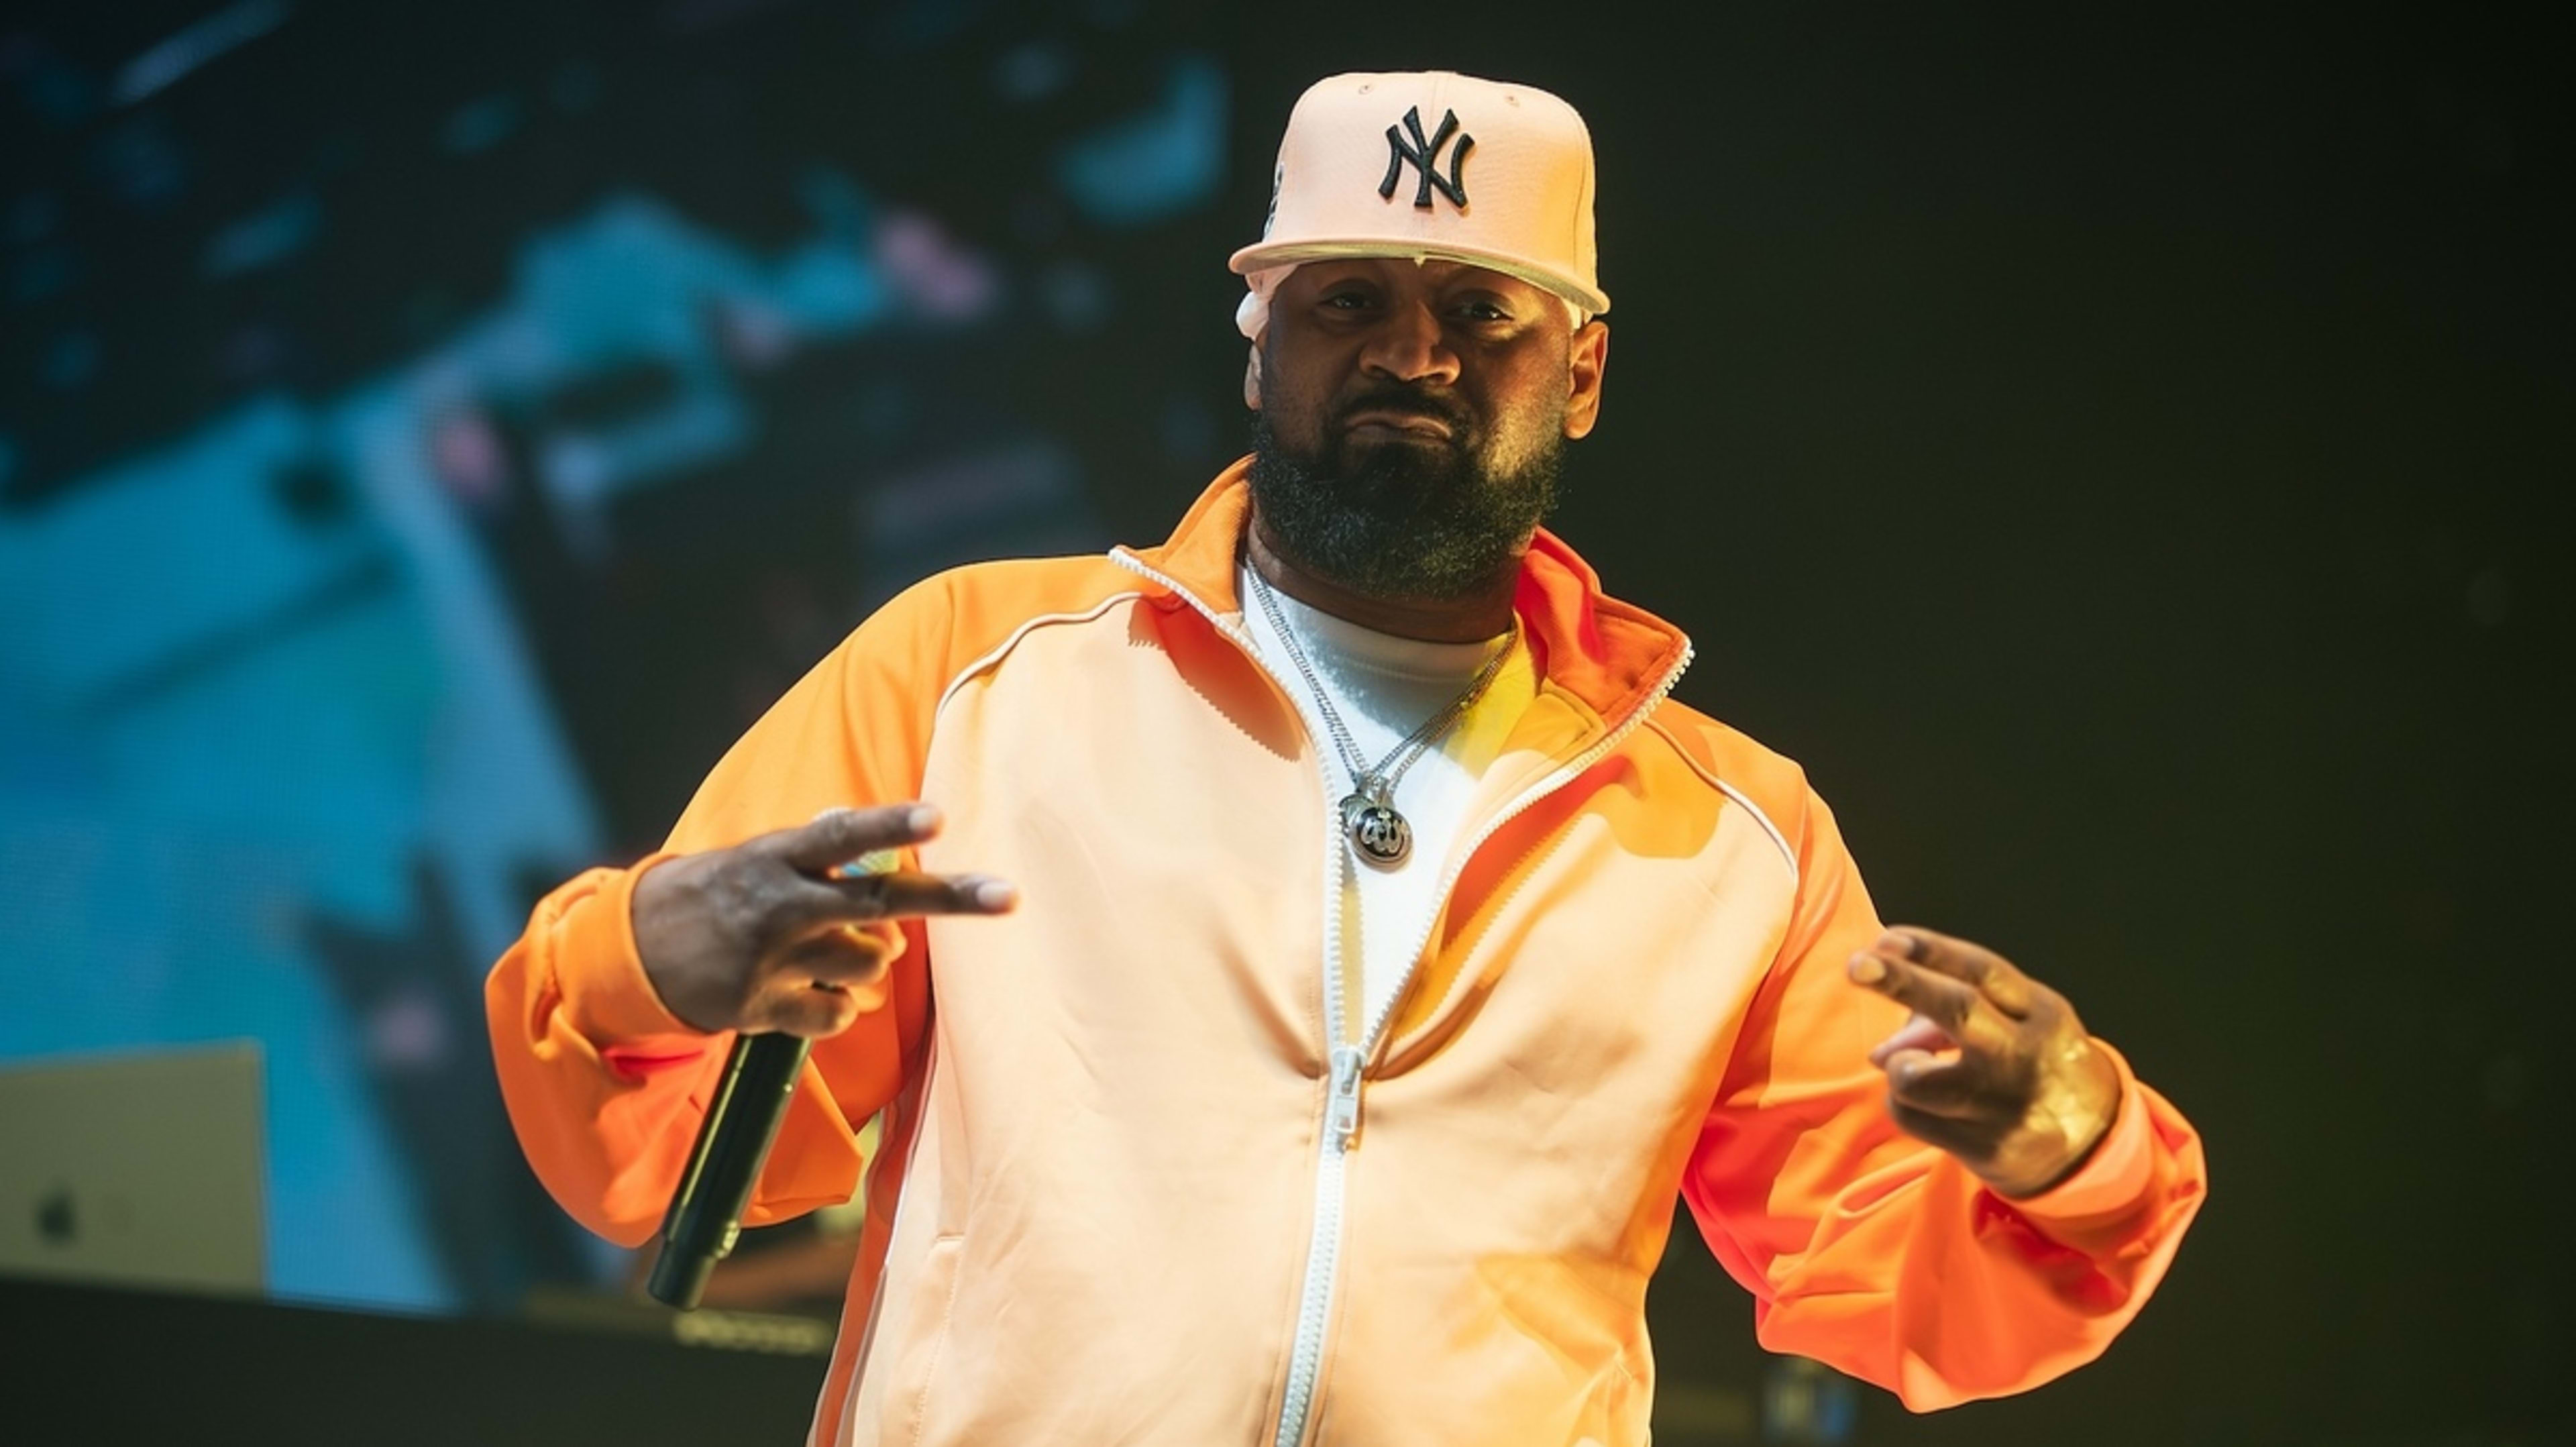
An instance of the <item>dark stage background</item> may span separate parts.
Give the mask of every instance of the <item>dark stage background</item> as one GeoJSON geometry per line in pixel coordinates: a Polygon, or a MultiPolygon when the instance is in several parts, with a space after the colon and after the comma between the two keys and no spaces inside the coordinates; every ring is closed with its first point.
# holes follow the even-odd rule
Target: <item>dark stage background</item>
{"type": "Polygon", "coordinates": [[[1276,131],[1301,86],[1333,69],[1444,66],[1544,84],[1584,110],[1600,150],[1603,282],[1616,301],[1607,410],[1557,522],[1620,592],[1690,628],[1702,655],[1680,694],[1802,761],[1837,810],[1885,913],[1985,939],[2061,988],[2207,1135],[2213,1196],[2161,1295],[2103,1362],[2031,1397],[1920,1419],[1761,1359],[1745,1301],[1683,1224],[1652,1298],[1667,1441],[2536,1443],[2576,1440],[2567,1187],[2569,951],[2555,936],[2572,773],[2555,705],[2568,657],[2575,359],[2564,44],[2490,6],[2054,9],[1775,4],[1629,9],[763,0],[349,6],[201,3],[13,6],[0,37],[0,1057],[253,1038],[266,1050],[271,1291],[293,1301],[491,1318],[626,1269],[562,1223],[519,1167],[490,1086],[475,987],[537,893],[580,867],[645,851],[732,735],[880,598],[954,561],[1155,539],[1243,438],[1227,252],[1258,229],[1276,131]]]}

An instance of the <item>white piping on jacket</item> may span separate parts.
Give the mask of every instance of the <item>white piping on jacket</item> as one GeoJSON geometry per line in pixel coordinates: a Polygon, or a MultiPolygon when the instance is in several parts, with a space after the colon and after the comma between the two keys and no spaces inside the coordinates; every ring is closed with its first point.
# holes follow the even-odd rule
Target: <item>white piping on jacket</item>
{"type": "Polygon", "coordinates": [[[1763,809],[1742,792],[1706,768],[1666,729],[1658,725],[1650,725],[1651,730],[1665,738],[1685,764],[1711,786],[1721,791],[1747,811],[1780,849],[1789,873],[1793,892],[1802,886],[1802,870],[1794,849],[1783,832],[1763,809]]]}
{"type": "Polygon", "coordinates": [[[1054,624],[1087,622],[1100,617],[1120,602],[1141,598],[1142,592],[1130,590],[1111,595],[1084,611],[1046,614],[1028,619],[1015,628],[1002,642],[964,667],[944,686],[934,711],[934,727],[937,716],[944,711],[951,698],[970,680],[995,665],[1035,629],[1054,624]]]}

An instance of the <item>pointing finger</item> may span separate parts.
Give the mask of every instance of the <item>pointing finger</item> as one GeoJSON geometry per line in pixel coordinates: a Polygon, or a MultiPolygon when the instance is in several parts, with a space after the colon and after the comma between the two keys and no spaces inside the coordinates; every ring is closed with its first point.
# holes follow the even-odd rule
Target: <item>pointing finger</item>
{"type": "Polygon", "coordinates": [[[864,921],[938,915],[989,915],[1007,913],[1016,906],[1019,891],[1009,882],[983,875],[941,875],[910,871],[835,877],[818,883],[807,894],[811,923],[864,921]]]}
{"type": "Polygon", "coordinates": [[[765,836],[763,841],[781,861],[806,874],[823,874],[873,851],[899,848],[927,840],[936,833],[940,822],[939,810],[929,804],[911,803],[872,808],[837,808],[824,811],[806,825],[765,836]]]}
{"type": "Polygon", "coordinates": [[[1918,926],[1907,925],[1888,928],[1871,948],[1879,953],[1893,955],[1977,987],[1997,1007],[2015,1018],[2026,1017],[2032,1005],[2030,981],[2001,955],[1972,942],[1918,926]]]}
{"type": "Polygon", "coordinates": [[[1850,979],[1904,1004],[1939,1027],[1954,1041],[1961,1041],[1981,997],[1972,985],[1900,960],[1893,960],[1872,951],[1854,955],[1847,969],[1850,979]]]}

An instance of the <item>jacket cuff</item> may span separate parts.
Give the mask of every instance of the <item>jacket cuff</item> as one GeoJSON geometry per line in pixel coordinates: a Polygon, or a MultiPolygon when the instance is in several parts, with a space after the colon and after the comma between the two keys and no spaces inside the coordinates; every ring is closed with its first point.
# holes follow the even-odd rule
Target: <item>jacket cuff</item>
{"type": "Polygon", "coordinates": [[[634,888],[645,872],[675,856],[659,852],[610,877],[578,910],[556,953],[553,967],[565,1018],[579,1034],[597,1046],[608,1047],[654,1038],[688,1049],[688,1042],[710,1042],[718,1037],[687,1024],[666,1007],[643,970],[633,928],[632,903],[634,888]]]}
{"type": "Polygon", "coordinates": [[[2112,1126],[2081,1167],[2060,1183],[2037,1195],[2008,1202],[2014,1210],[2040,1224],[2122,1215],[2146,1196],[2154,1182],[2155,1146],[2142,1093],[2125,1059],[2097,1038],[2093,1044],[2111,1058],[2119,1074],[2121,1089],[2112,1126]]]}

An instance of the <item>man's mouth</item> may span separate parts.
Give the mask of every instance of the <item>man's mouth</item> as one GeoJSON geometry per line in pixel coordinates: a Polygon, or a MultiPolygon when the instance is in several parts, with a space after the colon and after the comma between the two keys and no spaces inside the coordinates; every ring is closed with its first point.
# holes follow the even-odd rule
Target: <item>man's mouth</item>
{"type": "Polygon", "coordinates": [[[1366,440],[1449,441],[1456,435],[1452,423],[1434,414],[1400,408],[1372,407],[1356,411],[1346,416],[1343,424],[1345,432],[1352,437],[1366,440]]]}

